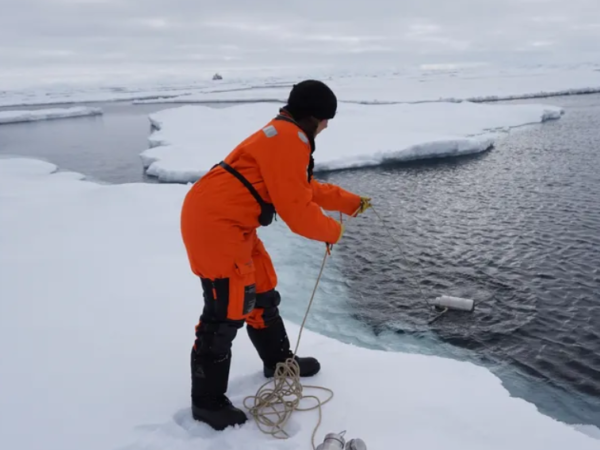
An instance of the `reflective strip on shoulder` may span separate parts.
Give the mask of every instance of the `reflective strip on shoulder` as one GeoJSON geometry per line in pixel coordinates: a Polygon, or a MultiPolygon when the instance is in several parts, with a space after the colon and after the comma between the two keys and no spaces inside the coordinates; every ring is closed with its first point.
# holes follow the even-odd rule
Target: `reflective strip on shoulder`
{"type": "Polygon", "coordinates": [[[275,127],[272,125],[270,125],[266,127],[262,129],[262,130],[266,136],[270,138],[277,135],[277,131],[275,127]]]}
{"type": "Polygon", "coordinates": [[[298,135],[299,137],[305,144],[309,144],[309,141],[307,137],[302,131],[298,131],[298,135]]]}

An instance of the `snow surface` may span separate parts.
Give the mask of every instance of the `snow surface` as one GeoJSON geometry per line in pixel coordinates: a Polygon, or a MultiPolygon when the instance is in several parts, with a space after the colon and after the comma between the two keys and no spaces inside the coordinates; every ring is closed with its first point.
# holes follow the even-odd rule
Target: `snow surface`
{"type": "MultiPolygon", "coordinates": [[[[485,151],[493,144],[495,133],[510,128],[559,118],[564,111],[559,107],[532,104],[514,105],[439,102],[435,103],[376,105],[345,104],[340,106],[336,117],[325,131],[317,137],[317,150],[315,154],[315,171],[371,166],[391,161],[402,161],[426,158],[462,155],[485,151]]],[[[157,129],[150,137],[150,148],[140,154],[148,174],[164,182],[191,182],[196,180],[223,158],[248,135],[263,126],[277,114],[280,105],[259,103],[238,105],[226,108],[215,108],[198,105],[189,105],[163,110],[150,115],[150,120],[157,129]]]]}
{"type": "MultiPolygon", "coordinates": [[[[2,382],[0,386],[0,446],[7,449],[116,450],[149,450],[310,449],[311,435],[319,417],[317,411],[294,413],[288,426],[292,439],[282,441],[263,434],[252,420],[240,428],[217,432],[191,419],[189,405],[189,355],[194,326],[201,309],[200,284],[189,271],[179,232],[179,211],[188,186],[145,184],[103,185],[81,180],[79,175],[54,173],[56,166],[45,162],[23,159],[0,159],[0,342],[2,382]]],[[[327,432],[347,430],[347,437],[362,437],[369,449],[470,450],[526,449],[531,450],[598,450],[598,440],[539,413],[533,405],[509,395],[498,378],[480,366],[439,357],[370,350],[348,345],[305,329],[300,347],[301,353],[314,355],[322,361],[323,370],[308,383],[334,389],[334,399],[324,407],[322,423],[317,432],[317,443],[327,432]]],[[[264,383],[260,361],[243,329],[235,341],[229,396],[239,406],[264,383]]],[[[307,302],[307,289],[295,294],[305,264],[298,260],[295,268],[280,265],[279,247],[288,243],[292,233],[279,221],[272,230],[261,234],[281,275],[279,287],[286,302],[307,302]]],[[[288,329],[294,345],[299,327],[288,320],[288,329]]],[[[323,249],[312,241],[303,240],[308,247],[323,249]]],[[[307,388],[306,394],[325,395],[307,388]]]]}
{"type": "MultiPolygon", "coordinates": [[[[325,76],[324,80],[334,90],[340,102],[365,103],[406,103],[444,101],[488,101],[600,92],[600,70],[557,70],[548,68],[487,70],[481,68],[472,70],[441,70],[388,74],[359,74],[325,76]]],[[[276,85],[254,82],[251,86],[234,84],[203,89],[199,92],[163,99],[137,100],[133,103],[172,103],[235,102],[266,101],[285,102],[289,94],[293,82],[290,81],[276,85]]]]}
{"type": "Polygon", "coordinates": [[[0,111],[0,124],[7,124],[23,122],[29,122],[46,120],[61,119],[88,116],[101,115],[103,112],[101,108],[83,107],[73,107],[69,108],[56,108],[50,109],[28,110],[0,111]]]}
{"type": "Polygon", "coordinates": [[[156,99],[163,100],[169,97],[176,97],[197,92],[197,89],[184,88],[178,89],[163,89],[157,86],[148,90],[136,88],[129,89],[121,88],[106,89],[101,87],[91,87],[76,89],[70,87],[62,89],[53,88],[43,89],[27,89],[15,91],[2,95],[0,92],[0,107],[21,106],[49,105],[71,103],[83,103],[138,100],[142,101],[156,99]]]}
{"type": "Polygon", "coordinates": [[[592,425],[575,425],[574,428],[583,433],[593,438],[600,440],[600,429],[592,425]]]}
{"type": "Polygon", "coordinates": [[[74,79],[69,85],[58,85],[48,84],[37,88],[3,89],[0,85],[0,107],[78,102],[129,101],[137,103],[204,102],[224,102],[269,100],[284,101],[292,84],[305,78],[317,78],[325,80],[333,87],[341,102],[360,102],[389,103],[449,100],[453,101],[468,100],[476,101],[536,97],[571,94],[600,92],[600,65],[585,64],[540,65],[531,67],[513,66],[476,65],[472,67],[447,64],[440,65],[393,68],[387,69],[366,67],[362,69],[349,70],[311,67],[304,69],[300,68],[257,71],[253,70],[223,72],[224,80],[212,81],[210,76],[173,76],[152,80],[149,74],[133,81],[123,80],[113,84],[76,83],[74,79]]]}
{"type": "Polygon", "coordinates": [[[166,79],[124,81],[120,83],[114,82],[110,84],[89,82],[85,83],[73,79],[67,84],[51,84],[39,86],[31,86],[6,90],[0,90],[0,107],[44,105],[54,104],[120,101],[147,100],[158,99],[162,101],[169,98],[192,94],[206,90],[210,90],[227,88],[234,89],[251,86],[257,83],[276,84],[282,80],[281,76],[273,78],[264,74],[263,76],[229,77],[225,80],[213,81],[211,77],[199,78],[192,78],[170,77],[166,79]]]}

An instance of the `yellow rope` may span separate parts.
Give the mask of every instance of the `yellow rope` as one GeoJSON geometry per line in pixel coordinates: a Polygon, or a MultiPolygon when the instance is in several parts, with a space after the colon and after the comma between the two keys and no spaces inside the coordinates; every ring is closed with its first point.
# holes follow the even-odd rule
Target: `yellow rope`
{"type": "MultiPolygon", "coordinates": [[[[292,357],[283,362],[276,365],[275,373],[273,379],[266,382],[259,388],[255,396],[249,396],[244,399],[244,406],[249,410],[250,414],[255,420],[260,430],[264,433],[280,439],[286,439],[290,437],[284,429],[294,411],[302,411],[319,410],[319,419],[311,438],[312,448],[315,450],[314,439],[322,418],[322,412],[321,407],[333,398],[333,391],[327,388],[316,386],[302,386],[300,379],[300,371],[297,361],[292,357]],[[314,395],[304,395],[303,390],[306,388],[321,389],[331,394],[324,402],[314,395]],[[310,398],[315,399],[317,404],[313,406],[304,408],[299,407],[301,400],[310,398]],[[252,407],[247,405],[248,400],[254,400],[252,407]],[[273,381],[273,388],[266,387],[273,381]],[[270,416],[276,416],[272,420],[270,416]]],[[[305,323],[324,269],[325,263],[330,250],[329,245],[326,250],[317,280],[301,326],[293,355],[296,355],[305,323]]]]}

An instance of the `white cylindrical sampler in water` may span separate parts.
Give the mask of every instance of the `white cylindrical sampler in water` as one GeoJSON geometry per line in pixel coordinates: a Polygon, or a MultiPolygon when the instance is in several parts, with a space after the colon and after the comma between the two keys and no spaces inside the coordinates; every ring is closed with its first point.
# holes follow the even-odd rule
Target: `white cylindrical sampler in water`
{"type": "Polygon", "coordinates": [[[463,298],[444,295],[438,297],[431,301],[431,304],[443,308],[447,308],[450,310],[459,310],[471,312],[474,310],[475,304],[474,300],[463,298]]]}

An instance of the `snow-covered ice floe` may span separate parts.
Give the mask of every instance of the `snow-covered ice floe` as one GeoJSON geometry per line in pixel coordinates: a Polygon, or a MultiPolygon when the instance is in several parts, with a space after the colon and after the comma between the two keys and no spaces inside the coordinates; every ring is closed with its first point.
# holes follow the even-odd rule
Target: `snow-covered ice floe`
{"type": "MultiPolygon", "coordinates": [[[[184,185],[141,184],[102,185],[52,173],[57,168],[49,163],[24,159],[0,159],[0,371],[0,447],[4,449],[123,450],[309,449],[319,412],[294,412],[286,428],[292,438],[281,441],[263,433],[251,418],[243,427],[217,432],[192,420],[189,405],[189,354],[194,327],[201,310],[200,283],[190,272],[179,232],[179,208],[188,188],[184,185]]],[[[539,413],[531,403],[510,396],[492,372],[470,363],[430,356],[371,350],[353,346],[304,330],[299,352],[320,358],[323,371],[307,383],[334,389],[335,397],[323,407],[322,422],[315,437],[318,443],[327,432],[347,430],[347,437],[362,437],[369,449],[530,450],[598,450],[600,442],[574,428],[539,413]]],[[[265,382],[260,361],[245,332],[239,334],[234,343],[229,395],[238,407],[265,382]]],[[[296,273],[287,273],[279,285],[286,302],[294,299],[296,273]]],[[[264,236],[266,247],[273,252],[291,233],[278,221],[281,233],[264,236]]],[[[299,327],[287,321],[291,340],[294,345],[299,327]]],[[[322,392],[306,388],[305,395],[327,396],[322,392]]],[[[311,407],[315,401],[308,399],[300,406],[311,407]]]]}
{"type": "Polygon", "coordinates": [[[55,85],[44,85],[36,87],[20,88],[0,91],[0,107],[17,107],[40,105],[54,105],[80,103],[120,101],[143,100],[181,96],[197,92],[203,88],[209,88],[215,84],[207,82],[201,83],[174,83],[172,79],[167,81],[157,81],[150,83],[139,80],[135,82],[126,81],[117,85],[112,83],[108,85],[96,84],[79,85],[77,79],[66,85],[62,83],[55,85]]]}
{"type": "Polygon", "coordinates": [[[186,74],[121,79],[118,84],[103,82],[81,84],[78,79],[73,79],[69,84],[45,85],[34,87],[15,87],[0,92],[0,107],[69,103],[81,103],[115,101],[132,101],[136,103],[163,103],[264,101],[268,100],[285,101],[292,84],[305,78],[316,78],[325,80],[333,87],[341,102],[363,102],[372,103],[442,101],[484,101],[600,92],[600,66],[596,64],[567,64],[531,66],[484,66],[440,65],[413,67],[409,66],[395,67],[386,64],[386,67],[373,67],[345,69],[337,65],[335,70],[313,67],[266,70],[248,70],[226,73],[223,80],[215,81],[204,75],[190,73],[186,74]]]}
{"type": "Polygon", "coordinates": [[[103,113],[102,108],[92,107],[72,107],[68,108],[55,108],[49,109],[27,110],[0,111],[0,124],[5,124],[60,119],[99,115],[103,113]]]}
{"type": "MultiPolygon", "coordinates": [[[[444,101],[471,101],[475,102],[544,97],[562,95],[600,93],[600,71],[596,68],[558,68],[540,67],[535,69],[529,68],[475,69],[415,70],[396,73],[376,73],[332,74],[322,77],[334,91],[340,102],[375,104],[431,102],[444,101]]],[[[134,103],[188,103],[277,102],[285,102],[293,83],[301,80],[296,77],[278,85],[262,83],[256,80],[249,84],[232,84],[218,87],[210,86],[178,96],[173,96],[167,99],[153,99],[134,101],[134,103]]]]}
{"type": "MultiPolygon", "coordinates": [[[[558,118],[565,112],[560,107],[533,104],[515,105],[440,102],[434,103],[379,105],[344,104],[339,106],[338,113],[327,129],[316,138],[315,171],[332,170],[371,166],[388,162],[471,154],[485,151],[491,147],[498,132],[521,126],[558,118]]],[[[157,130],[150,135],[150,148],[141,153],[142,162],[148,174],[164,182],[193,182],[226,156],[235,146],[251,133],[263,126],[276,115],[281,104],[258,103],[216,108],[199,105],[189,105],[163,110],[149,116],[151,122],[157,130]]]]}

